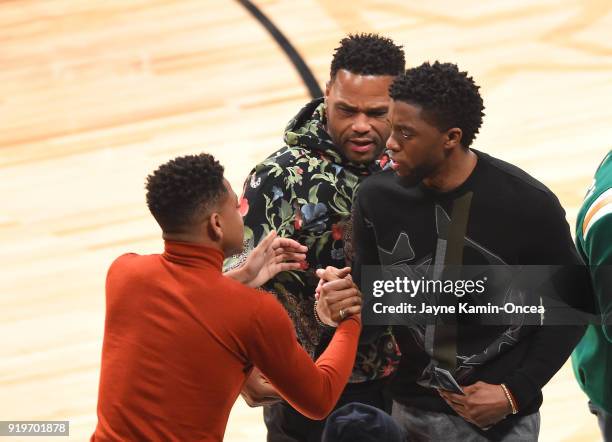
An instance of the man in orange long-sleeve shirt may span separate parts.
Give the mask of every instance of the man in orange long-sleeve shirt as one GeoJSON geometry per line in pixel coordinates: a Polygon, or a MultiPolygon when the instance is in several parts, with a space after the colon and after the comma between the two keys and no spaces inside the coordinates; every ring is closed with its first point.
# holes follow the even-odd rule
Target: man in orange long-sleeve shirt
{"type": "MultiPolygon", "coordinates": [[[[284,399],[306,416],[321,420],[332,410],[351,373],[361,326],[359,315],[352,315],[340,323],[328,348],[314,363],[297,342],[293,326],[282,306],[269,294],[249,288],[220,273],[224,257],[241,251],[243,239],[243,227],[236,196],[223,176],[223,167],[208,154],[177,158],[163,165],[149,176],[147,184],[147,204],[162,229],[165,246],[164,254],[146,255],[127,254],[118,258],[109,269],[106,287],[106,315],[98,405],[98,424],[91,441],[142,440],[218,441],[222,439],[231,408],[253,366],[257,366],[284,399]]],[[[360,296],[350,278],[332,280],[323,285],[321,296],[340,299],[334,307],[350,313],[360,312],[360,296]]]]}

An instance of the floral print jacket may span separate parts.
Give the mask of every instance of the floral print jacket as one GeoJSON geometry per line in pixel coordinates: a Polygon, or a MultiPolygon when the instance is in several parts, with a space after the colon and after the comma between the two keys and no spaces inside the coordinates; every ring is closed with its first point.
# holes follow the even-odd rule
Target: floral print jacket
{"type": "MultiPolygon", "coordinates": [[[[334,331],[318,325],[313,314],[315,289],[318,281],[314,270],[328,266],[344,267],[350,259],[349,253],[350,247],[345,247],[345,238],[350,226],[351,207],[354,194],[361,180],[380,168],[382,159],[370,167],[350,163],[337,151],[325,129],[325,107],[321,98],[306,105],[289,123],[284,134],[285,146],[273,154],[253,169],[245,182],[241,205],[245,226],[245,253],[249,252],[270,230],[275,229],[280,236],[293,238],[308,247],[307,262],[301,271],[283,272],[263,287],[274,294],[284,306],[293,322],[301,345],[314,359],[322,352],[334,331]]],[[[390,328],[376,334],[377,338],[360,345],[351,382],[360,382],[384,377],[392,373],[399,359],[399,352],[390,328]]],[[[226,269],[236,266],[241,257],[232,257],[226,263],[226,269]]]]}

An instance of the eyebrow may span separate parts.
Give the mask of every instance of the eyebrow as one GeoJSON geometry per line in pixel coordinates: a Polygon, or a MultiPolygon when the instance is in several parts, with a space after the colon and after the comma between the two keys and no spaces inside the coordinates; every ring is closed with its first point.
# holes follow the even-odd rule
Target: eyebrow
{"type": "Polygon", "coordinates": [[[405,125],[400,123],[401,124],[397,124],[394,126],[400,130],[404,130],[415,133],[417,132],[415,128],[414,127],[405,125]]]}
{"type": "MultiPolygon", "coordinates": [[[[366,107],[365,113],[370,112],[383,111],[387,112],[388,110],[388,105],[384,105],[382,104],[380,105],[375,106],[367,108],[366,107]]],[[[336,104],[337,107],[343,107],[352,110],[358,110],[358,107],[342,101],[338,101],[336,104]]]]}

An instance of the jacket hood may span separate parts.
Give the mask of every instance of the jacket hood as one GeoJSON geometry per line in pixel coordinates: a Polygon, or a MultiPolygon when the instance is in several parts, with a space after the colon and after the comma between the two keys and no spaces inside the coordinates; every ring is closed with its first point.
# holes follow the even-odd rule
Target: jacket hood
{"type": "Polygon", "coordinates": [[[358,175],[366,175],[381,169],[375,162],[370,165],[356,164],[349,161],[336,147],[326,129],[326,120],[324,99],[322,97],[313,100],[305,105],[290,121],[285,130],[284,137],[284,141],[287,146],[292,146],[305,148],[318,153],[325,157],[330,161],[345,167],[358,175]]]}

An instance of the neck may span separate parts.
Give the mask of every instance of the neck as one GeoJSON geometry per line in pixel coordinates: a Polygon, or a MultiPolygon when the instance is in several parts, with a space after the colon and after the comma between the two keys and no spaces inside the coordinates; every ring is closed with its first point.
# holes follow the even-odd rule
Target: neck
{"type": "Polygon", "coordinates": [[[165,232],[161,235],[164,241],[180,242],[187,243],[204,246],[220,250],[223,250],[219,243],[201,235],[197,235],[193,233],[167,233],[165,232]]]}
{"type": "Polygon", "coordinates": [[[428,187],[440,192],[448,192],[454,190],[465,182],[474,170],[478,159],[475,153],[468,149],[457,148],[452,150],[451,154],[446,158],[439,168],[435,170],[433,174],[423,179],[423,184],[428,187]]]}

